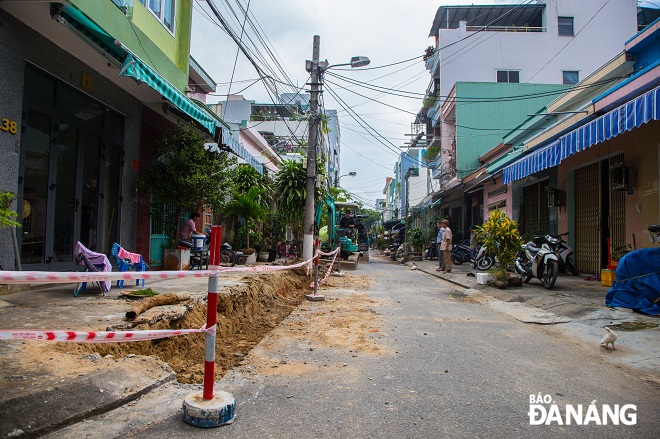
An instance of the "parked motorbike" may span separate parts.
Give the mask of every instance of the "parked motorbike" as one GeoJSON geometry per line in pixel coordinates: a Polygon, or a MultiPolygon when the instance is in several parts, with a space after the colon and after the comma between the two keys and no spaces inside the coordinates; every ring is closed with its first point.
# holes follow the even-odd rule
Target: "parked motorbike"
{"type": "Polygon", "coordinates": [[[489,253],[488,249],[485,245],[481,245],[477,250],[476,256],[473,259],[473,268],[475,268],[484,271],[489,269],[495,264],[496,260],[495,256],[489,253]]]}
{"type": "Polygon", "coordinates": [[[515,264],[516,271],[521,275],[523,283],[528,283],[533,278],[538,278],[543,284],[546,289],[552,289],[557,279],[558,267],[558,258],[553,252],[549,245],[545,243],[539,248],[533,242],[529,242],[523,245],[523,250],[519,252],[516,257],[515,264]]]}
{"type": "Polygon", "coordinates": [[[452,247],[451,256],[452,262],[456,265],[460,265],[466,262],[472,261],[471,252],[469,246],[461,244],[454,244],[452,247]]]}
{"type": "Polygon", "coordinates": [[[396,260],[397,254],[398,251],[401,245],[402,244],[396,243],[392,243],[394,244],[390,244],[384,251],[384,254],[393,260],[396,260]]]}
{"type": "Polygon", "coordinates": [[[231,267],[235,266],[236,262],[236,255],[231,246],[227,243],[221,244],[220,261],[221,259],[220,265],[222,266],[231,267]]]}
{"type": "Polygon", "coordinates": [[[571,257],[573,251],[562,238],[563,237],[568,235],[570,233],[566,232],[559,235],[550,235],[550,234],[537,237],[545,240],[545,241],[553,252],[558,258],[558,265],[560,270],[575,275],[579,274],[571,257]]]}
{"type": "Polygon", "coordinates": [[[430,241],[425,251],[425,258],[429,260],[437,259],[438,257],[437,243],[434,241],[430,241]]]}

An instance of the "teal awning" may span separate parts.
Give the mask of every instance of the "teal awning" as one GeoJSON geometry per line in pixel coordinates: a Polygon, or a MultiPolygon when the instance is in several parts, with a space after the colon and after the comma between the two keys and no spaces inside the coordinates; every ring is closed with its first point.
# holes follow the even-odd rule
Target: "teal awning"
{"type": "Polygon", "coordinates": [[[178,109],[198,122],[208,130],[211,135],[215,133],[216,122],[212,117],[208,115],[192,102],[192,101],[136,56],[128,52],[120,72],[120,76],[126,76],[131,77],[146,84],[152,88],[175,105],[178,109]]]}
{"type": "Polygon", "coordinates": [[[109,34],[79,10],[71,5],[64,5],[61,12],[63,18],[66,25],[96,45],[110,56],[120,62],[124,61],[125,51],[115,44],[115,38],[109,34]]]}

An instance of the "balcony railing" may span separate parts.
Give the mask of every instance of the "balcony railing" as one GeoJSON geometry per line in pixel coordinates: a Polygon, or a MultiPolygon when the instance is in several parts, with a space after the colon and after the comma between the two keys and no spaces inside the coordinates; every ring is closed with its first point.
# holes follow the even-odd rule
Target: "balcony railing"
{"type": "Polygon", "coordinates": [[[522,26],[517,26],[466,26],[466,30],[474,32],[478,31],[499,32],[546,32],[548,28],[544,27],[522,26]]]}

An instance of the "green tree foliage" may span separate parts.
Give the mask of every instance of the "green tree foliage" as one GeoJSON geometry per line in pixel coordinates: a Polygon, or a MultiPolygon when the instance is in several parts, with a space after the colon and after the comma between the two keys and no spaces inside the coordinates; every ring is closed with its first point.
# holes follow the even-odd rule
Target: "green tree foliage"
{"type": "Polygon", "coordinates": [[[243,194],[248,192],[251,188],[256,187],[262,190],[260,201],[262,205],[266,206],[269,204],[272,193],[272,182],[268,177],[260,175],[258,171],[248,164],[238,164],[231,172],[231,178],[233,190],[243,194]]]}
{"type": "MultiPolygon", "coordinates": [[[[234,192],[230,201],[224,207],[224,213],[228,215],[234,215],[245,218],[246,224],[250,224],[250,219],[259,221],[265,217],[268,211],[265,206],[262,205],[260,200],[263,198],[263,189],[255,186],[249,189],[246,193],[234,192]]],[[[246,227],[246,247],[249,247],[250,227],[246,227]]]]}
{"type": "Polygon", "coordinates": [[[22,225],[13,219],[17,217],[17,213],[11,209],[11,205],[15,198],[15,194],[8,192],[0,191],[0,228],[15,227],[19,227],[22,225]]]}
{"type": "Polygon", "coordinates": [[[204,144],[207,139],[192,124],[178,125],[175,129],[166,131],[157,143],[157,156],[150,169],[146,171],[139,181],[139,189],[150,193],[154,204],[164,204],[173,208],[176,214],[176,236],[178,236],[180,220],[183,214],[198,211],[205,205],[210,205],[215,211],[220,208],[229,192],[231,184],[229,170],[236,162],[236,158],[225,152],[212,152],[206,149],[204,144]]]}
{"type": "Polygon", "coordinates": [[[330,187],[328,191],[329,191],[330,196],[336,201],[343,202],[345,202],[354,201],[348,191],[340,187],[330,187]]]}

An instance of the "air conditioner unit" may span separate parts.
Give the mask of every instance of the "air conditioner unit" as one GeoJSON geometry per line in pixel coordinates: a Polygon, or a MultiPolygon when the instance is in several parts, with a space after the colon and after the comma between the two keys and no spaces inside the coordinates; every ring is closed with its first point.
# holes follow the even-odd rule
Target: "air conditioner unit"
{"type": "Polygon", "coordinates": [[[629,187],[630,181],[630,173],[629,169],[625,163],[618,163],[610,165],[610,174],[611,190],[616,191],[627,191],[629,187]]]}
{"type": "Polygon", "coordinates": [[[557,207],[565,205],[565,192],[551,186],[547,186],[546,189],[548,197],[548,207],[557,207]]]}

